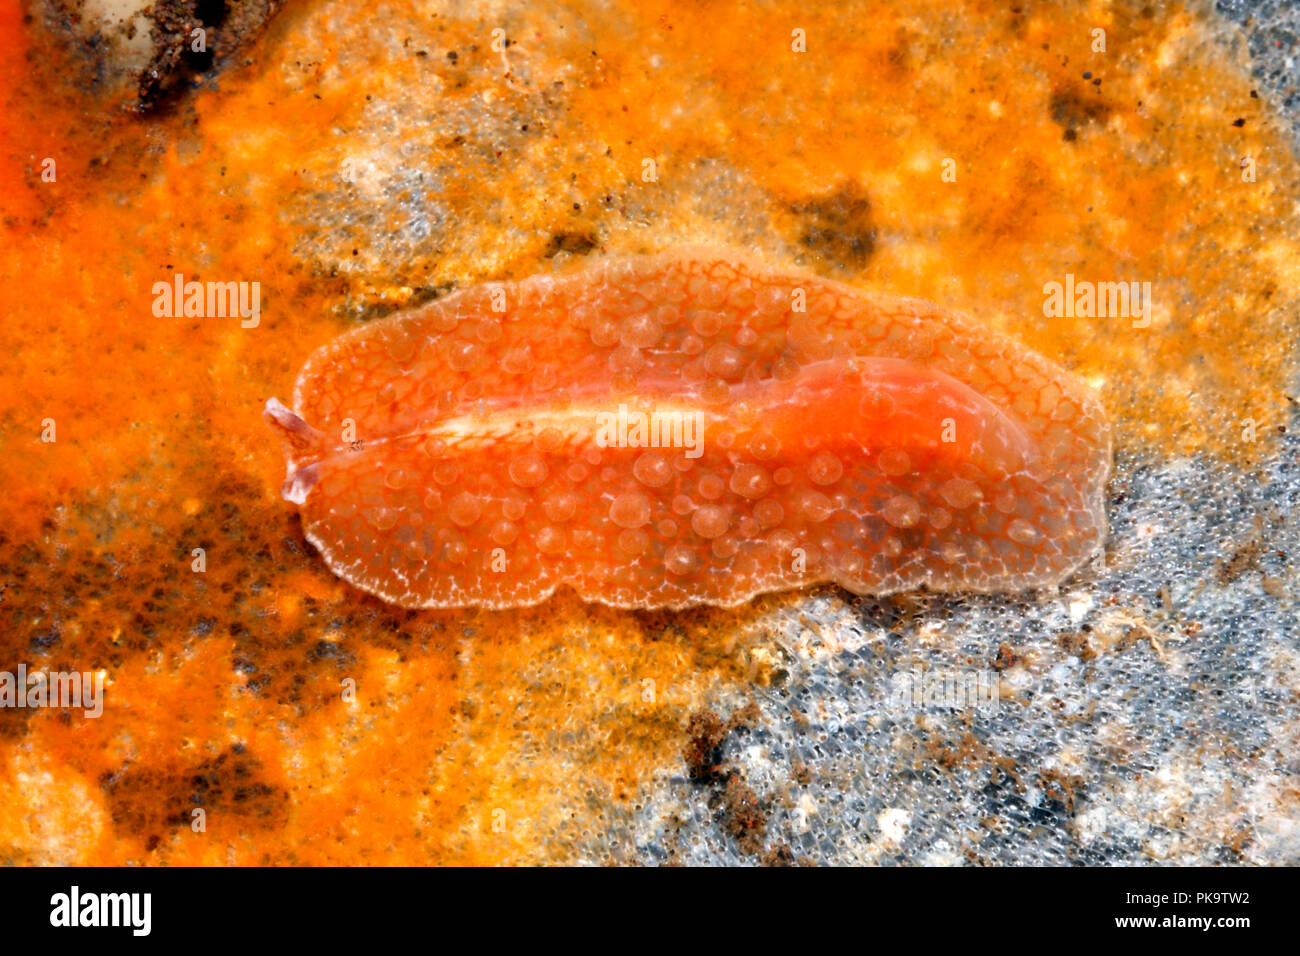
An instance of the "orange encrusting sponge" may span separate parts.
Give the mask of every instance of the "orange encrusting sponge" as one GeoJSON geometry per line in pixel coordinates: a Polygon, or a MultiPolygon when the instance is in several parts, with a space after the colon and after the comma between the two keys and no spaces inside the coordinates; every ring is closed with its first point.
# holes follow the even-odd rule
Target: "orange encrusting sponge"
{"type": "Polygon", "coordinates": [[[776,271],[732,251],[690,249],[663,255],[606,260],[558,274],[479,286],[345,334],[310,358],[297,381],[294,413],[272,398],[266,417],[285,435],[290,458],[284,496],[300,505],[306,534],[337,575],[388,601],[411,607],[532,605],[566,584],[585,599],[632,609],[737,604],[763,592],[825,582],[877,595],[922,586],[945,591],[1015,590],[1059,583],[1100,548],[1105,532],[1103,493],[1111,462],[1110,428],[1100,403],[1085,386],[1034,352],[923,302],[874,295],[810,275],[776,271]]]}

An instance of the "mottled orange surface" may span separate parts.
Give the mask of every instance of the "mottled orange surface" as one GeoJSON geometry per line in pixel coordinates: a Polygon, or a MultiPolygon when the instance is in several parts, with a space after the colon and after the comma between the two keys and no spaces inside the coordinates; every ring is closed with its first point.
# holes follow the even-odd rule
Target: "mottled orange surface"
{"type": "Polygon", "coordinates": [[[549,2],[454,13],[397,3],[292,3],[242,60],[162,117],[106,115],[89,96],[61,85],[60,51],[5,5],[0,15],[0,276],[8,292],[1,334],[0,434],[6,452],[0,508],[0,665],[104,671],[110,687],[103,718],[48,711],[0,711],[0,858],[25,863],[489,862],[625,859],[631,838],[623,826],[663,773],[679,772],[685,719],[712,695],[748,687],[763,608],[667,616],[601,610],[565,598],[526,612],[406,612],[360,594],[330,574],[279,497],[283,456],[259,415],[266,398],[286,391],[304,357],[359,320],[478,279],[523,277],[592,248],[627,253],[703,241],[739,246],[886,292],[925,297],[998,327],[1099,386],[1123,451],[1164,455],[1204,452],[1251,463],[1278,419],[1296,313],[1296,161],[1244,68],[1197,6],[935,3],[568,6],[549,2]],[[1144,330],[1123,319],[1043,318],[1043,285],[1065,277],[1153,282],[1155,318],[1144,330]],[[173,275],[262,283],[262,321],[155,318],[150,288],[173,275]],[[440,204],[426,234],[400,214],[417,187],[440,204]],[[1108,53],[1089,52],[1092,26],[1107,29],[1108,53]],[[403,186],[399,171],[415,162],[429,177],[403,186]],[[206,833],[187,825],[194,806],[207,809],[206,833]],[[57,160],[57,182],[40,180],[45,156],[57,160]],[[807,53],[791,51],[791,30],[806,30],[807,53]],[[1245,418],[1260,424],[1257,442],[1242,442],[1245,418]],[[206,571],[192,571],[193,548],[206,549],[206,571]],[[492,51],[497,25],[516,42],[492,51]],[[1242,159],[1255,161],[1256,181],[1242,181],[1242,159]]]}
{"type": "Polygon", "coordinates": [[[617,258],[517,283],[482,284],[343,336],[310,358],[295,387],[293,413],[271,402],[267,420],[283,432],[291,462],[284,495],[302,506],[305,534],[335,571],[362,589],[405,607],[507,607],[535,604],[567,585],[586,601],[643,609],[742,604],[760,593],[830,581],[858,594],[886,594],[923,586],[942,591],[1024,590],[1058,582],[1099,550],[1104,534],[1103,492],[1112,457],[1109,425],[1096,397],[1072,377],[1026,349],[920,301],[871,296],[809,274],[777,271],[733,251],[696,248],[653,256],[617,258]]]}

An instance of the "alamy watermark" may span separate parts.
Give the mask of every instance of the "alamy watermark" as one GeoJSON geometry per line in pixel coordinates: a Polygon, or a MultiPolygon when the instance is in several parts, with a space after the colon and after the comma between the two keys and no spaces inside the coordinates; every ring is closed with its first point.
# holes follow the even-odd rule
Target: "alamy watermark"
{"type": "Polygon", "coordinates": [[[991,713],[999,707],[999,675],[993,670],[914,670],[894,674],[888,705],[891,712],[899,714],[934,708],[991,713]]]}
{"type": "Polygon", "coordinates": [[[600,447],[661,447],[684,448],[687,459],[702,457],[704,432],[703,413],[699,411],[661,411],[645,412],[630,410],[626,404],[620,404],[617,412],[600,412],[596,414],[597,426],[596,444],[600,447]]]}
{"type": "Polygon", "coordinates": [[[1064,282],[1050,281],[1043,286],[1043,293],[1046,297],[1043,306],[1043,314],[1047,317],[1066,317],[1133,318],[1132,328],[1143,329],[1151,325],[1152,282],[1095,282],[1076,279],[1073,274],[1066,274],[1064,282]]]}
{"type": "Polygon", "coordinates": [[[16,672],[0,671],[0,708],[82,708],[87,718],[99,718],[103,712],[105,672],[28,671],[25,664],[19,664],[16,672]]]}
{"type": "Polygon", "coordinates": [[[210,318],[241,317],[241,328],[254,328],[260,323],[260,282],[251,281],[228,282],[185,280],[183,273],[176,273],[172,282],[160,281],[153,284],[153,316],[161,318],[189,317],[194,318],[210,318]]]}
{"type": "Polygon", "coordinates": [[[50,897],[51,910],[49,921],[51,926],[62,928],[88,927],[92,928],[113,927],[131,928],[134,937],[150,936],[151,925],[152,894],[148,892],[97,893],[82,892],[80,886],[73,884],[68,893],[56,893],[50,897]]]}

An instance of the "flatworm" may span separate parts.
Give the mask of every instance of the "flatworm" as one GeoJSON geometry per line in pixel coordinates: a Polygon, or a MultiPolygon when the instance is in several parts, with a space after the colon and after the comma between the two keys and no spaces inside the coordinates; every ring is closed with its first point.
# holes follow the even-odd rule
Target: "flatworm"
{"type": "Polygon", "coordinates": [[[923,586],[944,592],[1021,590],[1059,583],[1097,552],[1105,534],[1103,495],[1112,457],[1109,425],[1100,403],[1088,388],[1037,353],[925,302],[877,295],[808,274],[776,270],[729,250],[691,249],[666,254],[599,261],[565,272],[479,286],[344,334],[309,358],[296,384],[293,411],[271,398],[265,416],[284,437],[290,462],[282,495],[300,507],[305,533],[338,576],[390,602],[409,607],[534,605],[565,584],[586,600],[635,609],[735,604],[769,591],[832,581],[855,593],[884,594],[923,586]]]}

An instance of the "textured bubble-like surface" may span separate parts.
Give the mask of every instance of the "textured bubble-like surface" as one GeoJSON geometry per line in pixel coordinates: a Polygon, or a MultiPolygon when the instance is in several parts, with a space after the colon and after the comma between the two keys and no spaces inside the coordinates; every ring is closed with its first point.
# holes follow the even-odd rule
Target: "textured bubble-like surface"
{"type": "Polygon", "coordinates": [[[696,250],[614,260],[507,285],[483,285],[344,336],[312,357],[299,377],[294,406],[310,428],[279,412],[309,438],[293,433],[286,498],[301,503],[305,529],[334,571],[358,586],[403,606],[506,606],[534,604],[566,584],[587,600],[643,608],[739,603],[769,590],[833,581],[857,593],[889,593],[924,585],[942,591],[1020,589],[1058,582],[1099,549],[1105,526],[1102,490],[1110,465],[1110,433],[1104,410],[1087,388],[1037,354],[923,302],[874,295],[807,274],[780,272],[725,250],[696,250]]]}
{"type": "Polygon", "coordinates": [[[724,716],[748,706],[757,711],[725,738],[713,759],[733,778],[744,779],[764,810],[760,853],[748,852],[729,833],[727,807],[712,810],[687,772],[670,775],[626,828],[637,860],[702,865],[745,864],[780,846],[798,860],[828,864],[1008,865],[1295,864],[1300,858],[1300,832],[1287,793],[1294,783],[1300,727],[1293,702],[1300,655],[1292,582],[1300,529],[1289,502],[1300,490],[1300,441],[1288,437],[1283,458],[1255,477],[1231,476],[1205,460],[1161,467],[1118,455],[1107,557],[1065,588],[1035,596],[908,596],[880,601],[819,589],[797,607],[770,607],[757,620],[746,653],[758,677],[753,694],[717,694],[708,706],[724,716]],[[1000,688],[993,706],[948,706],[944,700],[898,705],[899,685],[919,672],[989,676],[1000,688]],[[1222,506],[1213,512],[1198,505],[1212,495],[1222,506]]]}

